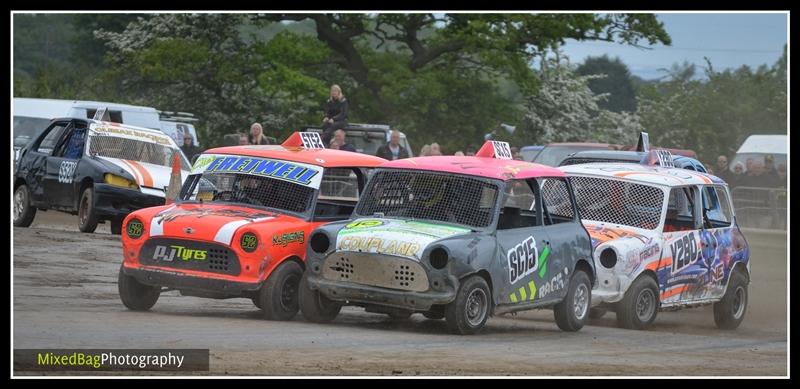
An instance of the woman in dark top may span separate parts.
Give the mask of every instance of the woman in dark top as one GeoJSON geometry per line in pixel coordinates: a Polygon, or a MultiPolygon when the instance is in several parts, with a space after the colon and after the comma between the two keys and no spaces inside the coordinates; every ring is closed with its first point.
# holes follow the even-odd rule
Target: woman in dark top
{"type": "Polygon", "coordinates": [[[348,102],[344,96],[343,96],[341,88],[337,85],[332,85],[330,92],[330,99],[326,102],[324,107],[325,113],[322,126],[323,131],[322,138],[325,145],[329,144],[335,130],[342,129],[347,126],[347,118],[348,102]]]}

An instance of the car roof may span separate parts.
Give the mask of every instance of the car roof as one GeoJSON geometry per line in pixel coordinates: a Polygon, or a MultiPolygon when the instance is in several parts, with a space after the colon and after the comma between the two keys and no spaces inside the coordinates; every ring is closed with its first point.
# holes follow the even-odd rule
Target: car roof
{"type": "Polygon", "coordinates": [[[528,146],[524,146],[520,149],[521,151],[534,150],[540,150],[544,148],[546,146],[542,145],[530,145],[528,146]]]}
{"type": "Polygon", "coordinates": [[[565,161],[572,158],[605,158],[639,162],[647,153],[644,152],[632,151],[602,150],[588,150],[576,152],[565,158],[565,161]]]}
{"type": "Polygon", "coordinates": [[[690,185],[724,184],[724,181],[717,177],[709,174],[681,168],[672,168],[625,163],[587,163],[558,167],[569,176],[587,176],[618,179],[668,187],[690,185]]]}
{"type": "MultiPolygon", "coordinates": [[[[146,137],[137,136],[123,133],[117,135],[124,137],[138,138],[142,140],[149,138],[149,142],[160,143],[164,142],[154,142],[155,139],[162,139],[174,148],[179,148],[172,138],[161,131],[148,128],[118,123],[89,119],[78,119],[88,122],[89,132],[98,132],[97,128],[106,128],[126,130],[133,130],[142,133],[147,133],[146,137]]],[[[76,118],[57,118],[52,121],[69,120],[73,120],[76,118]]]]}
{"type": "Polygon", "coordinates": [[[619,145],[605,143],[571,142],[564,142],[562,143],[549,143],[544,147],[571,147],[578,146],[590,148],[600,148],[619,147],[619,145]]]}
{"type": "Polygon", "coordinates": [[[403,159],[396,160],[384,163],[380,168],[389,168],[431,171],[467,175],[501,180],[534,178],[539,177],[565,177],[564,173],[556,168],[524,161],[472,156],[428,156],[403,159]]]}
{"type": "Polygon", "coordinates": [[[300,147],[288,147],[280,145],[242,145],[240,146],[231,146],[214,148],[204,151],[204,154],[222,154],[268,158],[305,163],[327,168],[346,167],[376,167],[387,161],[383,158],[354,152],[330,149],[307,149],[300,147]]]}

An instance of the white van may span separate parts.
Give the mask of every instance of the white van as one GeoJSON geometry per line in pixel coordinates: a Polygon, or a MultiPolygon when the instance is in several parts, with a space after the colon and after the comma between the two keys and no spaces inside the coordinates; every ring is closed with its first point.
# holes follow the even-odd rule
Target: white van
{"type": "Polygon", "coordinates": [[[788,141],[788,135],[751,135],[742,144],[734,157],[729,163],[731,171],[733,171],[733,167],[737,162],[741,162],[746,172],[747,166],[746,161],[750,159],[764,163],[764,158],[768,155],[772,155],[774,159],[774,164],[776,168],[782,164],[788,167],[787,159],[788,141]]]}
{"type": "Polygon", "coordinates": [[[13,110],[14,126],[13,130],[15,159],[17,151],[47,127],[51,119],[69,117],[87,119],[93,118],[98,108],[107,108],[110,115],[110,121],[118,123],[153,129],[162,130],[158,112],[155,108],[105,102],[30,98],[13,98],[13,110]]]}

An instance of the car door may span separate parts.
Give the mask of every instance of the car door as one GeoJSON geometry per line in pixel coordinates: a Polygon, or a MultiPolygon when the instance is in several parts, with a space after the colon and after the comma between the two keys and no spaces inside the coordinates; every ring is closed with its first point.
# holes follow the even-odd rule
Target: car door
{"type": "Polygon", "coordinates": [[[541,262],[546,259],[550,251],[550,237],[542,223],[542,208],[537,180],[507,180],[497,227],[496,235],[500,260],[496,262],[499,269],[492,274],[503,274],[501,281],[500,294],[497,299],[501,304],[525,304],[538,303],[540,287],[545,279],[541,262]]]}
{"type": "Polygon", "coordinates": [[[46,177],[48,160],[52,154],[60,139],[61,140],[70,121],[59,121],[51,124],[42,134],[38,141],[30,145],[29,148],[22,156],[18,167],[20,176],[24,178],[29,188],[33,203],[38,206],[44,208],[51,206],[53,197],[49,196],[45,189],[46,177]]]}
{"type": "Polygon", "coordinates": [[[52,206],[64,208],[73,208],[75,200],[74,187],[73,182],[79,159],[80,158],[65,158],[65,153],[67,150],[73,135],[77,136],[81,133],[75,130],[74,124],[70,123],[67,127],[48,158],[46,164],[46,170],[43,182],[44,190],[47,196],[50,200],[52,206]]]}
{"type": "Polygon", "coordinates": [[[573,196],[566,178],[558,177],[538,178],[542,192],[543,223],[546,228],[549,239],[548,247],[549,253],[539,263],[542,284],[539,288],[539,296],[548,301],[561,301],[566,294],[570,278],[578,260],[582,259],[592,264],[591,243],[588,233],[578,218],[573,196]]]}
{"type": "Polygon", "coordinates": [[[696,300],[713,299],[720,299],[724,293],[727,279],[736,262],[742,261],[746,262],[749,257],[746,246],[739,241],[738,230],[733,222],[733,209],[727,189],[721,185],[702,185],[701,190],[703,208],[702,213],[703,224],[700,233],[700,262],[705,268],[706,272],[704,276],[700,278],[703,288],[698,289],[696,294],[690,297],[696,300]]]}
{"type": "Polygon", "coordinates": [[[689,186],[671,187],[664,224],[664,248],[662,252],[662,263],[668,265],[657,273],[660,289],[661,304],[683,303],[693,300],[698,288],[703,287],[703,279],[707,272],[707,266],[702,262],[700,250],[702,242],[700,194],[697,186],[689,186]]]}

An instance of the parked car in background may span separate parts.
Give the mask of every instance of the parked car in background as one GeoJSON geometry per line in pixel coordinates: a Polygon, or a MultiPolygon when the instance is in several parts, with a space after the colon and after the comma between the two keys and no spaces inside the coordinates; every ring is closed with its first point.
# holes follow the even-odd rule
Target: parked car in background
{"type": "Polygon", "coordinates": [[[93,232],[99,223],[110,221],[112,234],[120,234],[123,217],[138,209],[164,204],[172,172],[174,157],[178,155],[183,179],[189,174],[189,162],[172,139],[159,130],[138,127],[90,119],[68,118],[53,119],[47,127],[21,150],[19,159],[16,163],[14,177],[13,218],[15,226],[28,227],[33,221],[37,210],[55,210],[78,215],[78,227],[83,232],[93,232]]]}
{"type": "Polygon", "coordinates": [[[545,146],[539,145],[532,145],[528,146],[525,146],[520,149],[520,153],[525,161],[532,162],[536,157],[539,153],[545,146]]]}
{"type": "Polygon", "coordinates": [[[474,156],[436,156],[412,158],[386,162],[374,172],[350,220],[328,224],[314,230],[309,238],[307,270],[300,286],[300,305],[305,318],[319,323],[334,320],[343,305],[355,305],[402,320],[417,312],[432,320],[445,319],[449,329],[458,335],[479,333],[491,315],[534,309],[553,309],[557,325],[564,331],[578,331],[588,318],[594,274],[589,236],[579,220],[569,182],[559,169],[513,159],[508,143],[488,141],[474,156]]]}
{"type": "Polygon", "coordinates": [[[194,146],[199,147],[200,145],[199,138],[193,123],[198,121],[199,119],[195,118],[193,114],[182,112],[174,112],[160,111],[160,130],[169,136],[180,146],[184,146],[184,134],[187,133],[191,134],[194,146]]]}
{"type": "MultiPolygon", "coordinates": [[[[370,124],[350,123],[344,129],[346,132],[346,142],[355,146],[357,152],[370,155],[376,155],[379,147],[389,143],[392,129],[389,125],[381,124],[370,124]]],[[[405,133],[400,132],[400,145],[408,151],[409,157],[415,156],[405,133]]],[[[302,131],[310,131],[322,133],[321,127],[317,126],[306,126],[302,131]]]]}
{"type": "Polygon", "coordinates": [[[559,166],[563,160],[572,154],[580,151],[591,150],[619,150],[622,146],[614,144],[598,143],[550,143],[544,147],[532,161],[532,162],[554,167],[559,166]]]}
{"type": "Polygon", "coordinates": [[[49,125],[51,120],[55,118],[67,118],[92,119],[98,109],[106,108],[109,115],[109,121],[129,125],[157,130],[161,128],[158,111],[151,107],[138,106],[105,102],[72,100],[43,99],[35,98],[22,98],[14,97],[13,102],[13,113],[14,125],[13,134],[14,140],[15,160],[17,159],[19,150],[43,131],[49,125]]]}

